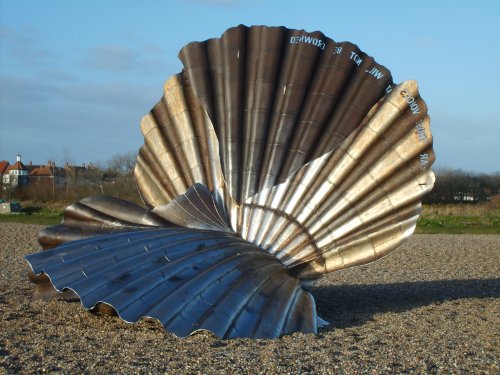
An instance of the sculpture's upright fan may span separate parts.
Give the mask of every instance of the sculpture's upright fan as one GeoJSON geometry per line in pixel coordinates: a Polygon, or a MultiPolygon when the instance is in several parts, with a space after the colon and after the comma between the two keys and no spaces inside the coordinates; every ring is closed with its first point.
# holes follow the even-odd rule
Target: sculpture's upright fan
{"type": "Polygon", "coordinates": [[[394,86],[389,71],[350,43],[336,43],[319,32],[311,33],[283,28],[241,26],[227,30],[221,38],[188,44],[179,52],[185,70],[166,81],[164,97],[140,123],[145,140],[137,159],[135,178],[148,210],[111,197],[89,197],[67,208],[61,225],[42,231],[39,242],[54,249],[27,256],[35,283],[47,281],[46,273],[57,290],[73,289],[87,309],[101,302],[111,305],[125,321],[135,322],[142,317],[158,318],[167,330],[183,337],[199,329],[207,329],[222,337],[275,337],[296,331],[316,332],[318,321],[313,296],[301,287],[304,281],[341,268],[367,263],[384,256],[412,234],[421,209],[421,197],[433,187],[434,177],[429,168],[434,159],[427,109],[413,80],[394,86]]]}

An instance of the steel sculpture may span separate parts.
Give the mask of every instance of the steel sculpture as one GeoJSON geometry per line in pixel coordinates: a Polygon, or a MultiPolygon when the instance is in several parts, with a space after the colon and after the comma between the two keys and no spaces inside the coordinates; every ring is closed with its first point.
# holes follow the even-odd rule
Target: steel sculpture
{"type": "Polygon", "coordinates": [[[52,285],[59,291],[72,290],[87,310],[102,303],[112,306],[126,322],[135,322],[144,317],[157,318],[168,331],[183,337],[203,328],[221,337],[274,338],[297,331],[314,333],[322,322],[317,315],[313,296],[303,287],[328,272],[371,262],[391,252],[412,234],[421,210],[421,197],[432,189],[435,177],[429,169],[434,160],[427,107],[419,95],[415,80],[394,85],[389,71],[350,42],[337,43],[320,33],[261,26],[240,26],[227,30],[220,38],[187,44],[179,53],[184,69],[165,83],[163,97],[140,122],[144,138],[135,169],[136,182],[147,209],[112,197],[89,197],[66,208],[62,224],[42,231],[39,239],[45,251],[25,257],[33,269],[29,277],[39,285],[40,296],[48,296],[52,285]]]}

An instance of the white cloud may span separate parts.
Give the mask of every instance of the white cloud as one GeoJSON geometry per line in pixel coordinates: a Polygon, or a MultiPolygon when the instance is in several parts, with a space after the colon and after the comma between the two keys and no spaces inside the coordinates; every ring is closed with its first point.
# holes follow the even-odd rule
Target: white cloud
{"type": "Polygon", "coordinates": [[[137,53],[126,47],[117,45],[105,45],[91,48],[87,51],[86,64],[94,68],[106,70],[129,70],[136,64],[139,59],[139,57],[137,53]]]}
{"type": "Polygon", "coordinates": [[[39,46],[40,33],[36,29],[28,27],[15,29],[3,26],[0,29],[0,43],[6,56],[2,57],[2,65],[9,59],[11,59],[18,64],[29,65],[33,66],[38,64],[42,61],[52,58],[55,55],[50,51],[39,46]]]}
{"type": "Polygon", "coordinates": [[[87,49],[84,56],[81,60],[81,64],[84,68],[88,68],[103,71],[103,72],[120,74],[136,72],[142,75],[158,75],[165,71],[166,63],[160,59],[153,57],[151,53],[145,52],[122,45],[102,45],[87,49]]]}

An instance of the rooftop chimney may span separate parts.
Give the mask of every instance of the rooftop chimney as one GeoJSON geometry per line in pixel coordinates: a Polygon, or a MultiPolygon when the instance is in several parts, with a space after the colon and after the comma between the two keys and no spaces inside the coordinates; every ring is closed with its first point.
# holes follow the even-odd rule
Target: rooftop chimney
{"type": "Polygon", "coordinates": [[[21,162],[21,155],[19,154],[17,154],[16,159],[17,162],[21,162]]]}

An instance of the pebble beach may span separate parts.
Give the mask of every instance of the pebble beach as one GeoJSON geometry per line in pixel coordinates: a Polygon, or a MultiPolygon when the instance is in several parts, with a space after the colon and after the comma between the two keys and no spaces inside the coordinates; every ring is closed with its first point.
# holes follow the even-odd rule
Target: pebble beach
{"type": "Polygon", "coordinates": [[[311,373],[316,374],[471,373],[500,374],[500,235],[416,235],[390,255],[374,263],[329,274],[318,281],[312,290],[319,315],[331,324],[320,329],[318,334],[295,334],[274,340],[220,339],[208,332],[198,332],[184,340],[166,332],[158,321],[146,319],[134,324],[125,323],[117,317],[103,316],[85,310],[79,302],[68,302],[61,300],[31,301],[33,287],[26,275],[29,267],[23,256],[40,250],[36,236],[43,226],[0,222],[0,374],[77,373],[87,374],[104,373],[209,373],[311,373]]]}

